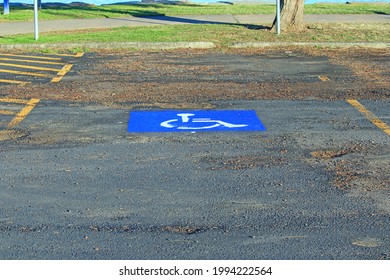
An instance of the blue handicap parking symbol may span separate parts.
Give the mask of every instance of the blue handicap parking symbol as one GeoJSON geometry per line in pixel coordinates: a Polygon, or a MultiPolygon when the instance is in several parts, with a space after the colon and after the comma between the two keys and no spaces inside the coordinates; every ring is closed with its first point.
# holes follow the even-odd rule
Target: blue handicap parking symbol
{"type": "Polygon", "coordinates": [[[186,111],[171,110],[167,111],[136,111],[130,112],[130,116],[128,126],[128,132],[184,132],[207,131],[264,131],[265,127],[257,116],[255,110],[204,110],[186,111]]]}

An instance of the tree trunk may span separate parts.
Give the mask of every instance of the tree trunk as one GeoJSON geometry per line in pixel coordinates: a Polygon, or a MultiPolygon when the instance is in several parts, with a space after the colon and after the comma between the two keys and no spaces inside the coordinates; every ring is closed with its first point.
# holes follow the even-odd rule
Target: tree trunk
{"type": "MultiPolygon", "coordinates": [[[[298,32],[304,30],[304,21],[303,17],[304,13],[304,0],[281,0],[281,6],[280,25],[281,31],[286,32],[298,32]]],[[[272,30],[276,30],[276,16],[273,23],[272,30]]]]}

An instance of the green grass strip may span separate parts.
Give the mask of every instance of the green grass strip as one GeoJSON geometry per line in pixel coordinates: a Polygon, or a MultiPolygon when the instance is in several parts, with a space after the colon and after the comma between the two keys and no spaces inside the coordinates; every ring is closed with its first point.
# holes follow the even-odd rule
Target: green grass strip
{"type": "Polygon", "coordinates": [[[267,29],[253,29],[249,28],[244,25],[236,25],[202,24],[200,25],[173,25],[146,27],[124,27],[101,30],[89,30],[70,32],[53,32],[41,34],[38,42],[35,42],[32,34],[17,35],[0,38],[0,44],[71,43],[96,42],[182,42],[209,41],[221,46],[226,46],[238,42],[390,42],[390,34],[386,31],[390,30],[390,24],[311,24],[305,32],[300,33],[285,34],[277,35],[267,29]]]}

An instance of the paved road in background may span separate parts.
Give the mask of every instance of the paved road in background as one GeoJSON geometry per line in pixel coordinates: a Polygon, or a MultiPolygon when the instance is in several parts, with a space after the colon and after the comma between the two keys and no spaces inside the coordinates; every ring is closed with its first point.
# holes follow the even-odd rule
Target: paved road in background
{"type": "MultiPolygon", "coordinates": [[[[389,100],[385,98],[324,99],[318,98],[266,100],[221,98],[189,103],[124,102],[114,104],[90,102],[52,100],[59,94],[74,94],[73,86],[93,80],[97,88],[88,87],[90,96],[110,93],[109,86],[103,87],[115,75],[105,66],[99,72],[94,66],[97,62],[112,61],[120,56],[103,55],[100,60],[86,54],[59,83],[1,86],[9,92],[15,92],[14,96],[2,96],[0,100],[1,132],[0,153],[2,161],[0,172],[0,259],[375,259],[390,259],[390,211],[389,188],[390,136],[386,127],[390,122],[389,100]],[[220,110],[253,110],[266,127],[265,131],[231,132],[127,133],[130,111],[159,111],[173,108],[183,114],[195,109],[220,110]],[[45,91],[35,98],[31,96],[45,88],[48,93],[44,99],[45,91]]],[[[318,82],[334,93],[335,83],[319,77],[315,69],[327,69],[327,76],[340,83],[359,84],[360,77],[351,74],[351,69],[330,63],[324,58],[306,56],[300,59],[290,59],[292,63],[305,62],[298,74],[291,70],[279,73],[276,67],[269,66],[265,75],[261,76],[255,62],[280,63],[280,56],[262,55],[247,57],[223,54],[223,59],[215,54],[201,54],[205,60],[195,59],[197,67],[211,58],[212,63],[223,63],[234,75],[216,71],[221,83],[214,82],[216,92],[233,86],[233,78],[243,90],[256,79],[283,79],[285,91],[297,81],[306,84],[316,96],[318,82]],[[235,73],[237,67],[252,74],[250,78],[235,73]],[[314,76],[307,77],[303,69],[309,65],[314,76]]],[[[148,75],[141,79],[145,72],[122,74],[133,83],[151,83],[162,91],[167,83],[192,79],[202,86],[207,78],[186,77],[183,65],[192,71],[197,71],[192,60],[179,59],[171,53],[170,63],[176,59],[175,68],[181,76],[148,75]]],[[[169,95],[180,99],[183,92],[179,86],[176,91],[170,89],[169,95]]],[[[136,55],[127,55],[127,63],[139,66],[136,55]]],[[[162,71],[161,66],[147,71],[162,71]]],[[[149,55],[150,61],[160,54],[149,55]]]]}

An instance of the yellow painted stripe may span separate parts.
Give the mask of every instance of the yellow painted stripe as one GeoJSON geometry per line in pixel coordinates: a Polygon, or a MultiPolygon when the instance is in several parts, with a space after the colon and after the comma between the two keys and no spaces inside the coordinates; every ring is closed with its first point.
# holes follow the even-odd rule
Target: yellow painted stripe
{"type": "Polygon", "coordinates": [[[380,129],[390,136],[390,128],[387,124],[382,121],[374,114],[365,108],[361,103],[356,100],[355,100],[350,99],[346,101],[353,106],[369,120],[380,129]]]}
{"type": "Polygon", "coordinates": [[[68,71],[69,73],[70,69],[74,66],[71,64],[67,64],[57,73],[60,75],[65,75],[68,71]]]}
{"type": "Polygon", "coordinates": [[[0,53],[0,56],[16,57],[29,58],[39,59],[52,60],[62,60],[62,58],[51,57],[43,56],[39,56],[23,55],[8,54],[4,54],[0,53]]]}
{"type": "Polygon", "coordinates": [[[61,81],[63,77],[64,76],[60,76],[52,78],[51,82],[53,83],[57,83],[61,81]]]}
{"type": "Polygon", "coordinates": [[[7,103],[25,104],[27,104],[31,101],[29,100],[18,99],[8,98],[0,98],[0,102],[7,103]]]}
{"type": "Polygon", "coordinates": [[[0,79],[0,83],[4,83],[19,84],[25,84],[29,83],[29,82],[14,80],[0,79]]]}
{"type": "Polygon", "coordinates": [[[30,69],[45,71],[53,71],[57,72],[61,69],[50,68],[44,67],[31,66],[15,64],[5,63],[0,63],[1,66],[7,66],[19,68],[30,69]]]}
{"type": "Polygon", "coordinates": [[[11,128],[17,125],[27,117],[27,116],[31,111],[38,103],[40,100],[41,99],[36,99],[32,98],[34,99],[29,100],[25,107],[20,111],[12,121],[8,124],[8,128],[11,128]]]}
{"type": "Polygon", "coordinates": [[[84,54],[82,51],[81,53],[71,54],[55,54],[58,56],[70,57],[74,57],[78,58],[83,56],[84,54]]]}
{"type": "Polygon", "coordinates": [[[57,73],[57,77],[54,77],[51,81],[51,82],[56,83],[60,81],[64,76],[67,72],[69,72],[73,65],[71,64],[67,64],[57,73]]]}
{"type": "Polygon", "coordinates": [[[323,81],[330,81],[330,79],[326,76],[325,76],[321,75],[323,76],[318,76],[319,79],[323,81]]]}
{"type": "Polygon", "coordinates": [[[33,60],[23,59],[5,58],[1,58],[0,56],[0,61],[9,61],[22,62],[38,64],[56,65],[63,65],[63,63],[59,62],[45,61],[41,60],[43,61],[33,60]]]}
{"type": "Polygon", "coordinates": [[[14,115],[15,113],[15,112],[7,110],[0,110],[0,115],[14,115]]]}
{"type": "Polygon", "coordinates": [[[30,72],[18,71],[14,70],[10,70],[0,69],[0,72],[4,73],[8,73],[22,75],[26,75],[40,77],[47,77],[52,75],[38,73],[30,72]]]}

